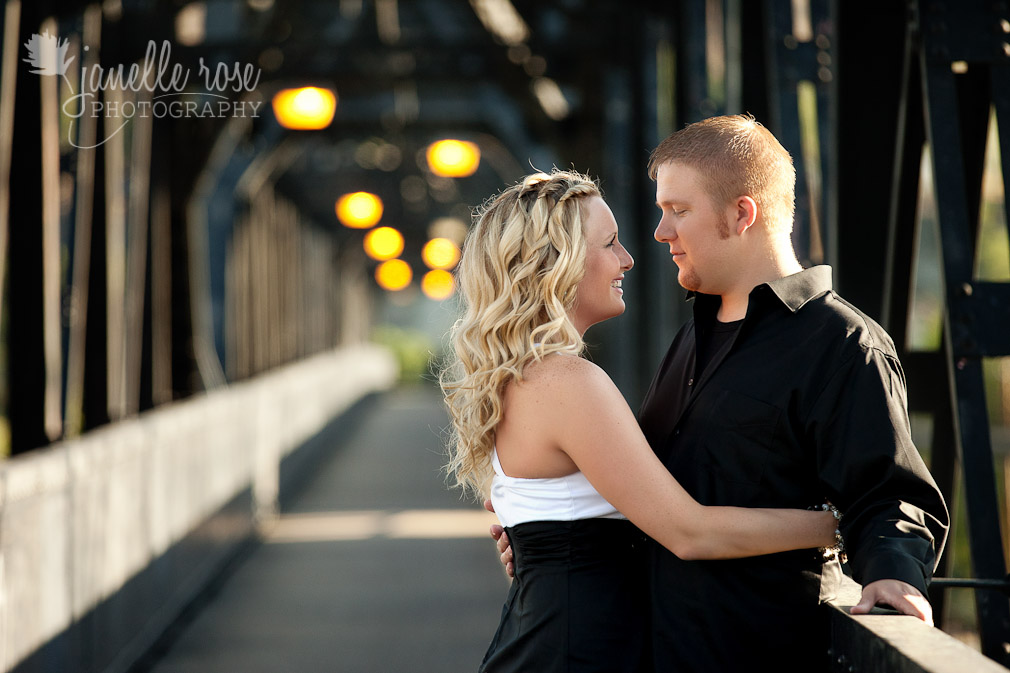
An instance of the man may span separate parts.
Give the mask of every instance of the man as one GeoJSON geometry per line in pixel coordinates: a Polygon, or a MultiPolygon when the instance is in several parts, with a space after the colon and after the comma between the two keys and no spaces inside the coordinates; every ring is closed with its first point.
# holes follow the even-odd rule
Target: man
{"type": "MultiPolygon", "coordinates": [[[[638,416],[642,429],[665,466],[701,504],[761,507],[804,507],[829,500],[842,512],[841,529],[854,578],[864,585],[862,599],[852,612],[864,613],[880,603],[933,623],[925,592],[946,536],[948,517],[943,500],[911,441],[906,408],[904,376],[890,338],[876,323],[832,292],[830,267],[801,268],[791,245],[795,173],[790,156],[766,129],[748,116],[725,116],[690,125],[661,142],[650,158],[649,173],[657,182],[657,204],[663,213],[654,238],[668,245],[682,285],[694,300],[694,318],[679,331],[658,371],[638,416]]],[[[834,595],[841,577],[839,562],[813,550],[728,561],[683,561],[655,544],[650,558],[654,664],[656,671],[799,671],[825,669],[829,632],[820,603],[834,595]]]]}

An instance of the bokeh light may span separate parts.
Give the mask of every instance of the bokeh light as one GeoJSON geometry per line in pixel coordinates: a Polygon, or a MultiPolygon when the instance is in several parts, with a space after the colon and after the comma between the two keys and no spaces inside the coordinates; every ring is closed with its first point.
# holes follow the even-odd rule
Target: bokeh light
{"type": "Polygon", "coordinates": [[[471,175],[477,170],[480,160],[480,149],[474,142],[446,139],[432,143],[427,149],[426,156],[429,167],[436,175],[444,177],[466,177],[471,175]]]}
{"type": "Polygon", "coordinates": [[[406,288],[410,283],[412,279],[412,271],[409,265],[405,261],[398,259],[393,259],[384,262],[378,266],[375,272],[375,277],[377,282],[383,289],[391,291],[397,291],[406,288]]]}
{"type": "Polygon", "coordinates": [[[335,207],[337,217],[342,224],[350,228],[367,229],[378,223],[383,213],[383,204],[379,196],[366,192],[356,192],[342,195],[337,201],[335,207]]]}
{"type": "MultiPolygon", "coordinates": [[[[427,229],[427,235],[429,239],[434,238],[446,238],[455,243],[457,247],[461,246],[468,232],[468,226],[461,218],[453,216],[447,217],[439,217],[432,221],[427,229]]],[[[467,217],[471,216],[468,210],[467,217]]]]}
{"type": "Polygon", "coordinates": [[[460,251],[454,242],[446,238],[435,238],[428,241],[422,249],[422,259],[429,268],[434,269],[452,269],[460,259],[460,251]]]}
{"type": "Polygon", "coordinates": [[[331,124],[335,114],[337,99],[336,95],[332,90],[316,87],[305,87],[294,89],[284,89],[275,94],[271,101],[276,119],[285,128],[296,130],[316,130],[325,128],[331,124]]]}
{"type": "Polygon", "coordinates": [[[423,276],[421,284],[422,290],[427,297],[436,300],[442,300],[451,296],[454,292],[454,278],[450,272],[440,269],[435,269],[428,272],[423,276]]]}
{"type": "Polygon", "coordinates": [[[367,233],[363,242],[365,252],[372,258],[381,261],[388,260],[398,257],[404,249],[404,238],[399,231],[391,227],[380,227],[367,233]]]}

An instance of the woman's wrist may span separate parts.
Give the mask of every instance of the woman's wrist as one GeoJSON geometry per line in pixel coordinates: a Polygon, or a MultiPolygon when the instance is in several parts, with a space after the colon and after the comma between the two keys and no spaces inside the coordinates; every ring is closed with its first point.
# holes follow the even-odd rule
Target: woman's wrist
{"type": "Polygon", "coordinates": [[[847,559],[844,542],[840,529],[840,524],[842,516],[841,512],[830,502],[826,502],[820,506],[821,510],[830,514],[835,525],[834,536],[834,541],[832,545],[819,548],[825,562],[831,561],[836,559],[841,563],[845,563],[847,559]]]}

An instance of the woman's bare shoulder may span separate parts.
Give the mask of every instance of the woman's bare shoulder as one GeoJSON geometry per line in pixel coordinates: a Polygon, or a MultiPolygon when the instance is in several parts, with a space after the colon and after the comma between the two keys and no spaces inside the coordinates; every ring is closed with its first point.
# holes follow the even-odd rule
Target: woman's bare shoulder
{"type": "Polygon", "coordinates": [[[594,363],[584,358],[565,354],[556,353],[529,364],[524,371],[523,381],[519,387],[531,391],[543,391],[561,395],[574,394],[584,394],[594,390],[617,390],[612,381],[603,369],[594,363]]]}
{"type": "MultiPolygon", "coordinates": [[[[552,354],[527,366],[522,382],[512,381],[505,393],[505,419],[499,428],[500,438],[506,443],[510,437],[522,436],[524,444],[551,447],[567,454],[573,439],[599,422],[605,423],[610,416],[626,404],[618,389],[600,367],[584,358],[562,354],[552,354]]],[[[569,453],[567,469],[571,471],[576,467],[569,453]]]]}

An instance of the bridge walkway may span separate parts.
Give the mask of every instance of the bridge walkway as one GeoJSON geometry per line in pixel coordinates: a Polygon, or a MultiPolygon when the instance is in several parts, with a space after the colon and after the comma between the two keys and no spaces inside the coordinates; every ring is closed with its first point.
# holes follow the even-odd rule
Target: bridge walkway
{"type": "Polygon", "coordinates": [[[428,386],[398,389],[375,400],[343,436],[323,437],[332,447],[297,494],[283,505],[277,522],[205,599],[189,620],[181,624],[150,670],[154,673],[331,673],[335,671],[436,673],[475,669],[494,631],[508,584],[486,531],[492,516],[447,490],[441,470],[440,434],[447,422],[437,390],[428,386]]]}

